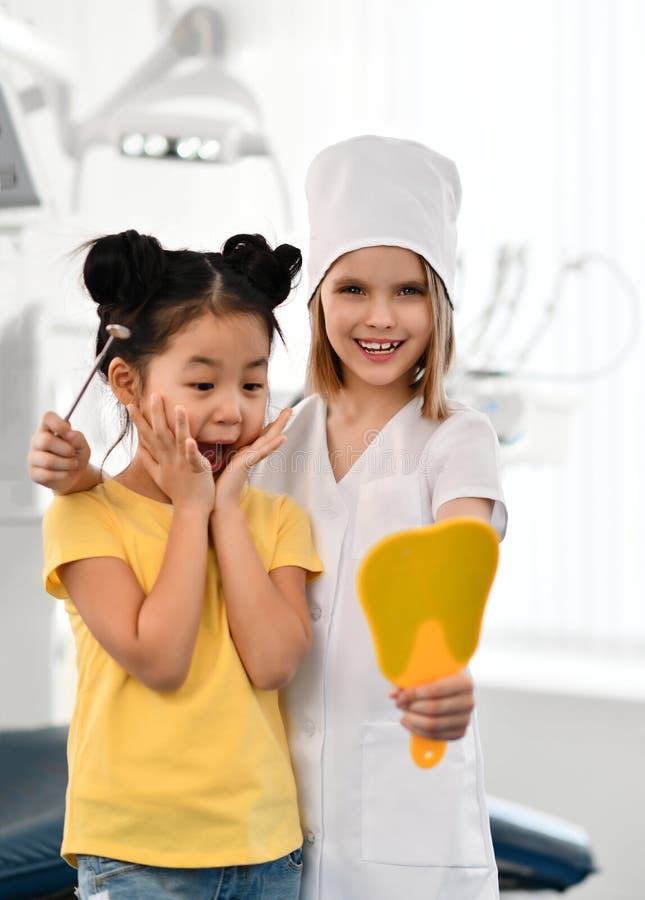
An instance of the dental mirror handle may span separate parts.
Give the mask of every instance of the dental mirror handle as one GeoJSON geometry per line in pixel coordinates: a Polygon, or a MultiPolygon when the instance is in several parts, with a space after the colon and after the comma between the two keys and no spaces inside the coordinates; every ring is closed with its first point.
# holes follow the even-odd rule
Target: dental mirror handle
{"type": "Polygon", "coordinates": [[[125,326],[116,324],[106,325],[106,329],[110,336],[102,350],[96,358],[95,362],[89,374],[67,413],[63,418],[68,421],[87,389],[94,375],[103,361],[111,345],[115,339],[126,340],[130,337],[131,331],[125,326]]]}

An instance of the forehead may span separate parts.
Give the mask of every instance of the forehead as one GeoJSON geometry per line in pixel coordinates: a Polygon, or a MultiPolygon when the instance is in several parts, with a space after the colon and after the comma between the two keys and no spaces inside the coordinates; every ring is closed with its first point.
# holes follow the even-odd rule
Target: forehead
{"type": "Polygon", "coordinates": [[[247,356],[254,357],[268,355],[269,341],[266,325],[259,317],[252,315],[216,315],[210,312],[207,312],[193,320],[173,336],[168,346],[168,352],[181,357],[189,357],[194,355],[227,357],[245,360],[247,356]]]}
{"type": "Polygon", "coordinates": [[[426,271],[425,266],[420,256],[414,252],[406,248],[391,246],[375,246],[358,249],[347,253],[338,258],[329,269],[327,277],[339,278],[349,276],[379,280],[386,280],[390,279],[396,281],[408,279],[426,280],[426,271]]]}

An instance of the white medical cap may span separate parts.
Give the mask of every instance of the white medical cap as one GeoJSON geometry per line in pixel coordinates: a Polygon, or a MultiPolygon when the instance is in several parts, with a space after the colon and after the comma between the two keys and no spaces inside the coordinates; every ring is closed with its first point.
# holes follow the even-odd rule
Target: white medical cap
{"type": "Polygon", "coordinates": [[[456,166],[451,160],[417,142],[370,135],[352,138],[325,148],[313,160],[307,173],[306,184],[310,226],[310,243],[308,265],[310,298],[330,266],[343,254],[363,247],[384,245],[406,248],[422,256],[440,277],[452,303],[454,288],[457,237],[456,221],[461,199],[461,186],[456,166]]]}

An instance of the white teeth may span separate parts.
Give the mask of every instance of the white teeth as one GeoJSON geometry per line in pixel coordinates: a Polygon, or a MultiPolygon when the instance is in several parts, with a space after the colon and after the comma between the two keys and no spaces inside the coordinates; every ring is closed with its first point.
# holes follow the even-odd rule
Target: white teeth
{"type": "Polygon", "coordinates": [[[400,341],[386,342],[372,342],[357,340],[358,344],[364,349],[370,352],[385,353],[391,352],[399,347],[402,342],[400,341]]]}

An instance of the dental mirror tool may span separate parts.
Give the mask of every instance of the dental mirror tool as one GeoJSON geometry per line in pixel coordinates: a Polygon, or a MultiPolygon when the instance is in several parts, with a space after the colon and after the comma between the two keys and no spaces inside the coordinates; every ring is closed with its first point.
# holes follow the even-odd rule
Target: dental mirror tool
{"type": "Polygon", "coordinates": [[[123,325],[117,324],[110,324],[106,326],[106,330],[110,336],[99,355],[97,356],[93,367],[64,419],[68,421],[88,387],[95,373],[98,369],[106,355],[112,343],[115,339],[122,340],[130,339],[131,333],[130,329],[123,325]]]}

